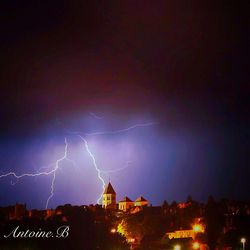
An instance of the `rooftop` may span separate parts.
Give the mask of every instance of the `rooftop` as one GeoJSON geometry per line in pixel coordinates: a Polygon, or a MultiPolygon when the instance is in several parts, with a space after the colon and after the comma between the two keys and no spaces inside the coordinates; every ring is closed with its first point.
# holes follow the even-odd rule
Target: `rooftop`
{"type": "Polygon", "coordinates": [[[135,202],[137,202],[148,201],[143,197],[141,196],[137,198],[135,202]]]}
{"type": "Polygon", "coordinates": [[[116,194],[116,193],[113,188],[110,182],[109,182],[105,189],[103,194],[116,194]]]}
{"type": "Polygon", "coordinates": [[[119,202],[133,202],[131,199],[126,196],[119,202]]]}

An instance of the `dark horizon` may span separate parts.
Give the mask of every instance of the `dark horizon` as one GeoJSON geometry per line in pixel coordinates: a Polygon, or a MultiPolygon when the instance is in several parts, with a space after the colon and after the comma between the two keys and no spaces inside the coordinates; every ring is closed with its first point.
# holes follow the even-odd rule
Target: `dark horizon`
{"type": "MultiPolygon", "coordinates": [[[[244,204],[249,204],[250,202],[250,200],[238,200],[222,198],[218,199],[211,195],[207,197],[207,200],[203,201],[201,201],[193,199],[192,195],[188,195],[188,196],[186,199],[182,200],[174,200],[170,201],[166,200],[166,199],[161,202],[163,203],[157,204],[153,204],[149,203],[148,207],[161,207],[164,205],[165,201],[167,202],[168,206],[172,206],[176,201],[177,205],[182,203],[186,203],[188,198],[191,197],[194,202],[196,202],[200,205],[206,205],[210,199],[211,199],[217,203],[219,203],[223,201],[227,201],[232,203],[239,204],[243,203],[244,204]]],[[[54,210],[60,207],[68,206],[77,207],[87,206],[85,207],[97,206],[102,207],[102,204],[74,204],[67,203],[63,204],[59,204],[55,207],[48,208],[48,210],[50,209],[54,210]]],[[[29,207],[29,204],[25,203],[23,203],[15,202],[15,203],[4,206],[0,206],[0,208],[4,208],[11,207],[15,206],[16,204],[25,205],[28,211],[33,210],[40,210],[38,211],[47,210],[44,208],[40,208],[42,209],[37,208],[29,207]]],[[[120,200],[117,200],[117,206],[118,204],[120,200]]]]}

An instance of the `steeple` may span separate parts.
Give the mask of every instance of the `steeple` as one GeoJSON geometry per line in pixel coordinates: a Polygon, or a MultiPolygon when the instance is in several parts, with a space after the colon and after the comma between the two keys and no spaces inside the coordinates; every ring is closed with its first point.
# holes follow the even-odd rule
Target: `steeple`
{"type": "Polygon", "coordinates": [[[116,193],[113,188],[110,182],[109,182],[105,189],[103,194],[116,194],[116,193]]]}
{"type": "Polygon", "coordinates": [[[102,207],[106,209],[116,209],[116,193],[110,182],[109,182],[107,186],[106,185],[105,189],[103,193],[102,200],[102,207]]]}

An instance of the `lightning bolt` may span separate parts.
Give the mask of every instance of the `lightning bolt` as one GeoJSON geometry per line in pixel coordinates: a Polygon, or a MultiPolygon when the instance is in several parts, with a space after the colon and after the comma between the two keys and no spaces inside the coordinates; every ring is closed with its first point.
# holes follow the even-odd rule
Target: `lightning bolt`
{"type": "MultiPolygon", "coordinates": [[[[56,174],[60,166],[59,165],[61,161],[67,160],[74,164],[76,164],[72,160],[68,158],[68,144],[67,139],[65,136],[64,143],[65,141],[64,153],[63,157],[59,158],[61,159],[56,160],[55,166],[52,170],[48,171],[44,171],[37,173],[26,173],[19,175],[14,172],[9,172],[5,174],[0,175],[0,178],[9,177],[7,176],[12,176],[16,178],[18,180],[25,177],[33,177],[42,176],[46,176],[53,175],[50,190],[50,194],[46,202],[46,204],[45,208],[47,209],[49,204],[49,202],[54,195],[54,191],[55,185],[56,174]]],[[[15,183],[13,184],[11,180],[12,185],[16,184],[15,183]]]]}
{"type": "Polygon", "coordinates": [[[100,196],[97,201],[98,205],[100,203],[102,196],[103,191],[104,193],[105,186],[105,182],[101,175],[101,170],[98,168],[95,157],[94,156],[89,147],[88,143],[86,139],[80,135],[77,136],[84,142],[85,148],[91,158],[96,171],[97,171],[97,175],[102,184],[102,192],[100,196]]]}
{"type": "Polygon", "coordinates": [[[156,124],[158,124],[154,122],[151,122],[147,123],[139,123],[134,125],[127,128],[122,129],[118,130],[102,132],[87,133],[83,134],[85,135],[85,138],[83,137],[81,132],[73,132],[69,131],[69,133],[76,135],[84,142],[85,148],[92,160],[94,166],[97,173],[97,176],[100,181],[102,184],[102,192],[100,196],[97,200],[97,202],[99,205],[102,197],[102,195],[105,189],[105,182],[102,176],[101,175],[102,171],[104,173],[111,173],[118,172],[128,167],[130,163],[129,161],[127,164],[127,166],[117,169],[113,170],[101,170],[97,165],[96,160],[94,155],[91,151],[89,147],[88,143],[86,139],[86,136],[96,136],[100,135],[117,134],[127,132],[136,128],[141,127],[146,127],[151,126],[156,124]]]}
{"type": "Polygon", "coordinates": [[[46,202],[46,209],[48,208],[49,202],[52,198],[54,195],[55,183],[57,170],[58,170],[60,165],[59,165],[62,161],[67,160],[74,164],[75,166],[75,162],[68,158],[68,144],[67,139],[65,136],[65,141],[64,154],[60,159],[56,160],[55,166],[54,170],[52,174],[53,174],[51,185],[51,191],[49,196],[46,202]]]}
{"type": "Polygon", "coordinates": [[[104,117],[96,115],[95,113],[91,112],[89,114],[96,119],[100,119],[98,120],[103,119],[104,119],[104,117]]]}
{"type": "Polygon", "coordinates": [[[117,169],[113,169],[103,170],[99,170],[103,173],[105,173],[105,174],[118,172],[128,168],[132,163],[133,162],[129,161],[125,164],[126,165],[122,167],[117,169]]]}
{"type": "MultiPolygon", "coordinates": [[[[130,162],[128,162],[126,166],[118,169],[110,170],[102,170],[98,167],[97,162],[93,153],[90,149],[88,142],[86,138],[88,136],[96,136],[103,135],[124,133],[139,127],[145,127],[152,126],[158,123],[152,122],[148,123],[142,123],[136,124],[127,128],[112,131],[108,131],[88,133],[76,132],[68,131],[69,134],[77,136],[83,141],[85,149],[89,155],[92,161],[94,167],[97,173],[97,176],[102,186],[102,192],[97,201],[97,203],[100,203],[102,196],[102,194],[105,188],[105,182],[100,173],[111,173],[121,171],[129,166],[130,162]]],[[[62,157],[56,160],[55,164],[51,164],[48,166],[54,165],[54,169],[47,171],[43,171],[36,173],[31,173],[17,174],[13,172],[4,173],[0,175],[0,179],[11,176],[15,178],[17,181],[25,177],[51,176],[52,174],[52,179],[50,189],[50,194],[46,201],[46,209],[48,208],[49,204],[55,193],[55,184],[57,171],[60,169],[60,163],[66,160],[70,162],[75,166],[75,162],[68,157],[68,147],[67,136],[64,139],[64,153],[62,157]]],[[[99,117],[92,113],[91,114],[97,119],[101,119],[104,117],[99,117]]],[[[15,184],[11,180],[11,184],[13,185],[15,184]]],[[[41,167],[44,168],[46,167],[41,167]]]]}
{"type": "Polygon", "coordinates": [[[72,131],[68,129],[65,129],[65,130],[68,134],[75,135],[91,136],[106,135],[119,134],[125,132],[127,132],[134,129],[141,127],[145,127],[152,126],[158,124],[155,122],[151,122],[147,123],[139,123],[131,126],[127,128],[111,131],[91,132],[93,133],[84,133],[81,131],[72,131]]]}
{"type": "Polygon", "coordinates": [[[48,172],[32,173],[27,173],[19,175],[14,172],[9,172],[5,174],[0,175],[0,178],[9,177],[7,176],[12,176],[16,178],[16,179],[20,179],[24,177],[32,177],[44,175],[48,175],[52,174],[55,170],[54,169],[48,172]]]}

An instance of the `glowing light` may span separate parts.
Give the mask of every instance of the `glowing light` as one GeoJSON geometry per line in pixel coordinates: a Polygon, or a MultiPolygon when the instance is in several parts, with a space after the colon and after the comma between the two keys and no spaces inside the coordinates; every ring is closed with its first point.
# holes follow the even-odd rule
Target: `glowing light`
{"type": "Polygon", "coordinates": [[[179,245],[175,245],[174,248],[174,250],[181,250],[181,246],[179,245]]]}
{"type": "Polygon", "coordinates": [[[135,238],[129,238],[128,241],[130,243],[135,243],[135,238]]]}
{"type": "Polygon", "coordinates": [[[203,225],[199,224],[194,224],[193,227],[193,231],[196,233],[200,233],[204,232],[204,228],[203,225]]]}
{"type": "Polygon", "coordinates": [[[244,244],[246,243],[246,238],[241,238],[241,243],[244,244]]]}
{"type": "Polygon", "coordinates": [[[193,245],[193,249],[199,249],[200,248],[200,244],[198,242],[194,242],[193,245]]]}
{"type": "Polygon", "coordinates": [[[114,228],[112,228],[110,232],[112,233],[116,233],[118,231],[114,228]]]}
{"type": "Polygon", "coordinates": [[[118,225],[117,230],[117,232],[126,237],[126,239],[128,235],[127,232],[126,227],[126,223],[123,219],[118,225]]]}
{"type": "Polygon", "coordinates": [[[245,250],[246,238],[241,238],[242,248],[244,250],[245,250]]]}
{"type": "MultiPolygon", "coordinates": [[[[102,186],[102,192],[97,201],[97,203],[100,203],[102,196],[102,194],[105,188],[105,182],[100,173],[108,173],[117,172],[127,168],[130,163],[131,162],[127,162],[126,166],[118,169],[110,170],[101,170],[97,165],[95,157],[90,148],[86,139],[86,136],[93,136],[111,134],[117,134],[130,131],[131,130],[140,127],[144,127],[151,126],[157,123],[153,122],[143,123],[136,124],[127,128],[113,131],[103,132],[86,133],[84,134],[80,132],[72,132],[68,131],[71,135],[75,135],[79,137],[84,143],[84,147],[92,160],[94,166],[97,173],[97,176],[102,186]],[[85,134],[85,137],[81,136],[85,134]]],[[[52,176],[50,188],[50,194],[46,201],[46,209],[48,208],[49,204],[55,193],[55,189],[56,175],[59,168],[60,170],[60,163],[66,160],[70,162],[76,166],[75,162],[68,158],[68,146],[67,137],[65,137],[64,140],[65,145],[64,149],[64,153],[62,157],[56,160],[55,164],[50,164],[46,169],[51,165],[55,166],[50,170],[46,171],[41,171],[42,167],[40,170],[41,172],[33,173],[28,173],[18,174],[13,171],[6,173],[0,175],[0,179],[11,176],[16,178],[16,182],[11,181],[11,185],[15,185],[19,179],[26,177],[52,176]]],[[[97,119],[103,119],[103,117],[98,116],[93,113],[89,113],[97,119]]]]}

